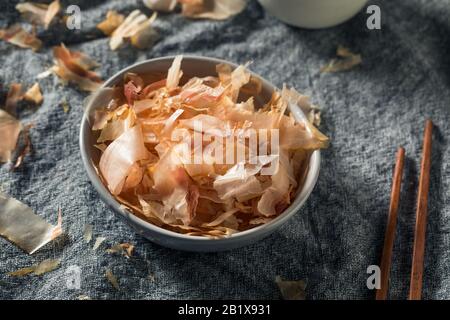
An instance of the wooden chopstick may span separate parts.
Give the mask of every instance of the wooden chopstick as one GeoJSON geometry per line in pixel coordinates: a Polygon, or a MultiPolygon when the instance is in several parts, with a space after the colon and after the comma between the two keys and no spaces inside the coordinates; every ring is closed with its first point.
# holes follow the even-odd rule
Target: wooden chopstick
{"type": "Polygon", "coordinates": [[[420,176],[419,180],[418,195],[416,214],[415,234],[414,243],[412,266],[410,285],[409,300],[420,300],[422,292],[422,282],[424,262],[425,240],[427,221],[427,208],[431,160],[432,133],[433,127],[431,120],[427,120],[425,126],[420,176]]]}
{"type": "Polygon", "coordinates": [[[376,294],[376,300],[386,300],[388,289],[388,284],[391,264],[391,260],[395,236],[397,221],[397,214],[398,210],[402,179],[404,163],[405,152],[404,148],[400,147],[397,152],[395,169],[394,172],[391,193],[391,197],[385,236],[381,262],[381,270],[380,289],[377,289],[376,294]]]}

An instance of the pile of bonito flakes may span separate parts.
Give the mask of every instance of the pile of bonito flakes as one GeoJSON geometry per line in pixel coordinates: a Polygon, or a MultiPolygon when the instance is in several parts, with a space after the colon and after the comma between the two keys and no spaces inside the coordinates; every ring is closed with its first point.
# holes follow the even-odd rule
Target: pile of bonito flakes
{"type": "Polygon", "coordinates": [[[262,82],[242,65],[234,69],[228,64],[217,64],[217,76],[183,78],[182,56],[176,56],[165,78],[147,82],[142,75],[127,73],[121,85],[115,87],[121,96],[111,98],[108,104],[95,111],[92,129],[97,141],[95,145],[100,151],[100,159],[96,165],[100,177],[115,199],[138,216],[155,225],[180,233],[197,236],[222,237],[270,222],[284,211],[291,203],[300,189],[308,171],[309,158],[314,150],[328,147],[328,138],[318,131],[315,126],[320,121],[320,114],[304,95],[286,87],[274,93],[265,104],[259,105],[262,82]]]}

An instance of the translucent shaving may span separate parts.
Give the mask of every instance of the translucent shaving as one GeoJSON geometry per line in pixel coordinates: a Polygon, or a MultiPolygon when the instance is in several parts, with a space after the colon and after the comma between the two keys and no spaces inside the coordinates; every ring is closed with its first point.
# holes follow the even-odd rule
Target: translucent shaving
{"type": "Polygon", "coordinates": [[[44,99],[40,89],[39,83],[36,83],[26,91],[23,98],[27,101],[33,102],[34,104],[38,105],[42,104],[43,100],[44,99]]]}
{"type": "Polygon", "coordinates": [[[99,163],[99,167],[102,174],[108,182],[108,187],[113,194],[119,194],[121,193],[127,178],[132,171],[134,165],[138,161],[147,159],[149,156],[144,144],[141,128],[140,126],[135,126],[122,134],[106,148],[99,163]]]}
{"type": "Polygon", "coordinates": [[[18,103],[22,100],[24,95],[23,91],[22,84],[18,83],[11,83],[8,91],[5,103],[5,111],[6,111],[11,114],[15,114],[18,103]]]}
{"type": "Polygon", "coordinates": [[[21,14],[24,19],[29,22],[36,25],[43,25],[47,29],[61,9],[60,0],[56,0],[47,5],[47,4],[28,2],[20,3],[16,5],[16,8],[21,14]]]}
{"type": "Polygon", "coordinates": [[[54,226],[48,223],[40,217],[35,214],[31,208],[19,201],[0,193],[0,235],[16,245],[31,255],[40,248],[60,235],[62,232],[61,223],[62,225],[61,212],[59,212],[58,219],[58,224],[54,226]]]}
{"type": "Polygon", "coordinates": [[[118,26],[123,22],[125,18],[124,15],[120,14],[117,11],[111,10],[107,12],[105,20],[101,22],[97,25],[97,28],[101,30],[105,35],[111,35],[118,26]]]}
{"type": "Polygon", "coordinates": [[[60,260],[58,259],[47,259],[38,264],[35,269],[34,272],[35,275],[41,275],[45,273],[50,272],[56,269],[60,266],[60,260]]]}
{"type": "Polygon", "coordinates": [[[32,153],[33,149],[32,143],[31,142],[30,133],[29,133],[32,126],[28,125],[24,127],[23,134],[22,133],[23,139],[23,144],[21,148],[18,153],[18,155],[16,159],[12,168],[12,170],[14,170],[20,167],[23,163],[26,156],[32,153]]]}
{"type": "Polygon", "coordinates": [[[110,284],[118,291],[120,290],[119,282],[118,281],[116,277],[112,272],[110,269],[107,269],[105,273],[105,275],[110,284]]]}
{"type": "Polygon", "coordinates": [[[6,162],[11,161],[12,156],[12,152],[15,150],[19,136],[19,135],[22,130],[22,126],[20,122],[14,117],[5,111],[0,109],[0,135],[2,138],[2,142],[0,145],[0,162],[6,162]]]}
{"type": "Polygon", "coordinates": [[[63,98],[60,103],[61,106],[64,112],[64,113],[68,113],[70,110],[70,104],[68,102],[66,98],[63,98]]]}
{"type": "Polygon", "coordinates": [[[95,91],[101,87],[102,81],[99,75],[91,70],[92,69],[99,65],[90,58],[81,52],[75,51],[71,51],[62,44],[53,48],[53,53],[56,63],[52,70],[63,82],[65,84],[70,82],[76,84],[82,91],[95,91]]]}
{"type": "Polygon", "coordinates": [[[127,16],[117,28],[112,32],[109,44],[111,50],[116,50],[125,45],[126,41],[130,41],[132,45],[140,49],[149,48],[157,38],[157,32],[153,28],[153,23],[157,16],[156,12],[149,18],[139,10],[134,10],[127,16]]]}
{"type": "Polygon", "coordinates": [[[14,277],[19,277],[27,275],[32,273],[35,275],[39,276],[57,269],[60,266],[61,262],[59,259],[46,259],[39,263],[31,266],[29,267],[22,268],[12,272],[9,272],[8,275],[14,277]]]}
{"type": "Polygon", "coordinates": [[[247,4],[245,0],[178,0],[182,5],[182,14],[187,17],[192,18],[199,19],[203,19],[224,20],[230,17],[239,13],[244,9],[247,4]]]}
{"type": "Polygon", "coordinates": [[[134,249],[134,245],[133,245],[129,243],[119,243],[121,244],[117,244],[106,250],[107,252],[112,254],[117,253],[124,255],[126,258],[130,258],[132,256],[134,249]]]}
{"type": "Polygon", "coordinates": [[[26,31],[21,26],[16,24],[12,26],[7,29],[0,29],[0,38],[12,44],[22,48],[31,49],[34,51],[38,51],[42,45],[42,41],[33,34],[26,31]]]}
{"type": "Polygon", "coordinates": [[[182,57],[183,56],[179,55],[175,57],[171,67],[169,68],[166,83],[166,87],[170,90],[172,90],[178,87],[179,81],[180,80],[182,75],[181,66],[182,57]]]}
{"type": "Polygon", "coordinates": [[[169,12],[174,10],[177,3],[177,0],[143,0],[144,4],[149,8],[156,11],[169,12]]]}
{"type": "Polygon", "coordinates": [[[131,37],[130,40],[132,46],[139,49],[145,49],[151,47],[155,43],[159,36],[158,32],[156,30],[153,26],[153,24],[157,17],[157,13],[155,11],[152,16],[148,20],[141,24],[139,26],[131,37]]]}
{"type": "Polygon", "coordinates": [[[94,244],[93,249],[93,251],[96,251],[106,239],[105,237],[97,237],[94,244]]]}
{"type": "Polygon", "coordinates": [[[332,59],[326,66],[322,67],[320,71],[323,73],[331,73],[351,70],[362,63],[362,58],[360,54],[356,54],[352,52],[348,49],[342,46],[338,46],[336,54],[339,58],[332,59]]]}
{"type": "Polygon", "coordinates": [[[92,240],[93,230],[93,229],[92,225],[88,224],[86,224],[84,230],[83,238],[86,243],[88,243],[92,240]]]}

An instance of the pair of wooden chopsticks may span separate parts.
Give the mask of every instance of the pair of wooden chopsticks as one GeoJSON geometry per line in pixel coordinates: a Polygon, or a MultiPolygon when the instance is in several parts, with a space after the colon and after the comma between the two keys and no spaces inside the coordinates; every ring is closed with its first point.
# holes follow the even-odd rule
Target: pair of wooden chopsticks
{"type": "MultiPolygon", "coordinates": [[[[431,156],[432,134],[433,125],[431,120],[427,120],[425,125],[420,176],[419,181],[414,242],[413,255],[410,285],[409,300],[421,300],[424,259],[426,226],[427,222],[427,208],[429,185],[429,179],[431,163],[431,156]]],[[[385,300],[387,295],[392,253],[395,235],[397,220],[397,215],[399,203],[405,153],[404,149],[401,147],[398,149],[391,193],[391,200],[390,205],[380,268],[381,270],[380,288],[376,292],[376,300],[385,300]]]]}

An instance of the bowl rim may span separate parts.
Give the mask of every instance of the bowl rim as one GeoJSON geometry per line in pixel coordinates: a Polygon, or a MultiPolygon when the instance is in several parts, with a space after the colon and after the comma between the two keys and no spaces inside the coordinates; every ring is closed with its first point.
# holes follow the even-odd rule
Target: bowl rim
{"type": "MultiPolygon", "coordinates": [[[[90,130],[88,117],[96,99],[96,94],[101,90],[109,87],[121,79],[122,75],[131,70],[142,66],[148,64],[164,61],[172,61],[177,55],[171,55],[149,59],[135,63],[118,71],[104,82],[100,89],[93,93],[90,99],[88,98],[80,125],[79,145],[83,164],[89,179],[100,196],[101,200],[106,204],[117,214],[123,218],[128,219],[133,223],[139,227],[167,237],[194,242],[213,242],[217,244],[221,243],[232,242],[252,237],[259,233],[269,233],[279,227],[296,213],[303,205],[309,197],[317,182],[320,169],[321,157],[320,150],[316,150],[311,154],[308,172],[302,189],[296,196],[294,202],[275,218],[269,222],[244,231],[237,232],[225,237],[219,238],[211,238],[203,236],[194,236],[180,233],[160,227],[142,219],[126,208],[115,199],[106,187],[101,181],[94,167],[93,162],[87,151],[86,138],[84,134],[86,127],[90,130]]],[[[183,62],[193,60],[212,62],[217,64],[224,63],[236,68],[238,64],[217,58],[193,55],[183,55],[183,62]]],[[[275,90],[279,90],[276,86],[255,72],[249,70],[250,74],[261,80],[263,84],[275,90]]]]}

